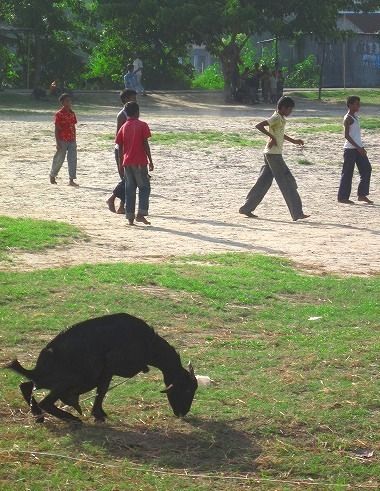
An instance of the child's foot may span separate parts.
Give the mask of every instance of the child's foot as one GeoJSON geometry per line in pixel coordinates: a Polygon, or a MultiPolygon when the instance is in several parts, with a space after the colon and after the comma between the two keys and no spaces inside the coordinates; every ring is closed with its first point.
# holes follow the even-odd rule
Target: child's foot
{"type": "Polygon", "coordinates": [[[371,205],[375,203],[371,200],[367,198],[369,197],[365,196],[358,196],[358,201],[361,201],[366,202],[366,203],[371,205]]]}
{"type": "Polygon", "coordinates": [[[50,183],[53,184],[57,184],[57,182],[55,178],[56,177],[50,176],[50,183]]]}
{"type": "Polygon", "coordinates": [[[110,211],[114,213],[116,213],[115,205],[114,203],[114,199],[112,197],[107,200],[106,201],[107,204],[110,211]]]}
{"type": "Polygon", "coordinates": [[[134,219],[128,219],[128,223],[130,226],[134,226],[134,219]]]}
{"type": "Polygon", "coordinates": [[[354,202],[352,200],[348,199],[338,199],[339,204],[340,203],[347,204],[354,204],[354,202]]]}
{"type": "Polygon", "coordinates": [[[120,205],[117,211],[115,212],[118,214],[125,214],[125,207],[120,205]]]}
{"type": "Polygon", "coordinates": [[[247,212],[243,211],[243,210],[241,207],[239,210],[239,213],[244,215],[250,218],[258,218],[258,216],[253,214],[251,211],[247,212]]]}
{"type": "Polygon", "coordinates": [[[79,187],[79,184],[75,183],[73,179],[70,179],[69,182],[69,186],[75,187],[79,187]]]}
{"type": "Polygon", "coordinates": [[[136,217],[136,221],[139,222],[143,223],[147,225],[148,225],[152,224],[147,220],[146,220],[145,216],[144,216],[140,214],[139,213],[136,217]]]}
{"type": "Polygon", "coordinates": [[[294,218],[293,217],[293,221],[296,221],[301,219],[305,219],[310,217],[310,215],[303,214],[298,217],[294,218]]]}

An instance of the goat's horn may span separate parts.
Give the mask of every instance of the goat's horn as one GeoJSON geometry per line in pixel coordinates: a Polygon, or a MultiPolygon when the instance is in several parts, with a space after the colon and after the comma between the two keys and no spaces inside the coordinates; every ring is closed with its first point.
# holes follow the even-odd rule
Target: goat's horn
{"type": "Polygon", "coordinates": [[[194,369],[191,362],[189,362],[188,365],[188,369],[190,374],[193,379],[197,378],[195,376],[194,369]]]}
{"type": "Polygon", "coordinates": [[[175,385],[171,384],[163,390],[159,391],[162,393],[167,393],[171,391],[173,388],[174,390],[174,386],[175,385]]]}

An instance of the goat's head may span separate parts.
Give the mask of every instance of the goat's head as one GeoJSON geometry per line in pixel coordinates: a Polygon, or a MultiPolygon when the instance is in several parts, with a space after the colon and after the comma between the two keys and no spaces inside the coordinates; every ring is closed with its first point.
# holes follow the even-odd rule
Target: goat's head
{"type": "Polygon", "coordinates": [[[160,392],[166,393],[170,404],[174,413],[177,417],[185,416],[190,410],[196,389],[197,390],[198,385],[191,362],[189,364],[189,371],[183,369],[173,382],[165,389],[160,392]]]}

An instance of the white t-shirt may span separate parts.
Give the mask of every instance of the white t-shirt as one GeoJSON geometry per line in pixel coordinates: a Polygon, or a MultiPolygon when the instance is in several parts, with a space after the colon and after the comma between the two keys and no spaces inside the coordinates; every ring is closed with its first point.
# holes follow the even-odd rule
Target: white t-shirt
{"type": "MultiPolygon", "coordinates": [[[[143,64],[141,59],[137,58],[133,61],[133,63],[135,73],[140,67],[141,69],[143,68],[143,64]]],[[[140,70],[135,74],[137,75],[141,75],[141,70],[140,70]]]]}
{"type": "MultiPolygon", "coordinates": [[[[354,123],[349,126],[349,136],[353,139],[355,143],[361,147],[364,147],[364,145],[361,138],[361,132],[359,120],[354,116],[353,116],[348,113],[347,113],[344,119],[345,121],[348,117],[352,118],[353,122],[354,123]]],[[[344,148],[351,149],[357,148],[353,145],[346,139],[344,144],[344,148]]]]}

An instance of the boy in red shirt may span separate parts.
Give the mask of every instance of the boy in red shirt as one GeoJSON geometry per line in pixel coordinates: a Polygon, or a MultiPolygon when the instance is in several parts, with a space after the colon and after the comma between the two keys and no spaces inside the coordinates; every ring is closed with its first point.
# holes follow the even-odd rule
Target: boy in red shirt
{"type": "Polygon", "coordinates": [[[61,168],[67,154],[68,169],[69,175],[69,185],[76,187],[79,185],[73,181],[76,179],[77,156],[76,135],[76,130],[75,125],[77,121],[75,114],[72,110],[71,107],[72,100],[69,94],[62,94],[59,99],[62,105],[62,109],[55,114],[55,128],[56,148],[57,150],[53,158],[53,162],[50,172],[50,184],[57,184],[56,179],[58,173],[61,168]]]}
{"type": "Polygon", "coordinates": [[[126,188],[126,216],[130,225],[134,225],[134,220],[147,224],[151,224],[145,218],[148,214],[150,190],[150,181],[148,175],[148,160],[149,162],[149,171],[153,171],[154,167],[152,160],[148,139],[151,135],[149,127],[146,123],[139,120],[139,105],[135,102],[129,102],[125,108],[127,116],[127,120],[118,132],[115,141],[119,146],[119,152],[120,164],[124,169],[126,188]],[[139,203],[137,216],[135,216],[136,194],[137,187],[139,190],[139,203]]]}

